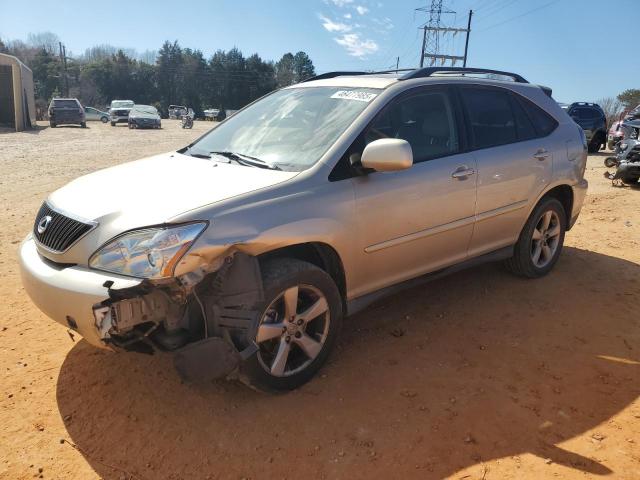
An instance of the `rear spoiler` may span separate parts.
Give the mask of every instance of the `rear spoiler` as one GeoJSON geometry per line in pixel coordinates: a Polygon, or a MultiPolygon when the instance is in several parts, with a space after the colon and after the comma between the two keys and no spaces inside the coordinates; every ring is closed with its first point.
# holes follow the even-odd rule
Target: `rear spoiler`
{"type": "Polygon", "coordinates": [[[549,87],[542,85],[538,85],[548,97],[552,98],[552,89],[549,87]]]}

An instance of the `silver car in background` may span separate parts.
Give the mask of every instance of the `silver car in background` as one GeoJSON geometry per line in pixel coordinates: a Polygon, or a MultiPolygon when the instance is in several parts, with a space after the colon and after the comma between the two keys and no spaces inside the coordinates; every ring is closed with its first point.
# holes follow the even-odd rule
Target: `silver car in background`
{"type": "Polygon", "coordinates": [[[91,345],[114,350],[173,351],[176,368],[186,379],[235,377],[257,388],[274,391],[297,388],[317,373],[336,343],[342,320],[387,293],[481,262],[502,260],[513,274],[537,279],[552,270],[561,252],[565,233],[577,221],[586,192],[585,168],[588,149],[584,133],[552,99],[549,89],[531,84],[517,74],[480,69],[428,68],[408,71],[331,73],[273,92],[233,115],[191,144],[179,150],[95,172],[74,181],[49,195],[36,215],[33,231],[19,248],[24,287],[38,308],[55,320],[81,334],[91,345]]]}

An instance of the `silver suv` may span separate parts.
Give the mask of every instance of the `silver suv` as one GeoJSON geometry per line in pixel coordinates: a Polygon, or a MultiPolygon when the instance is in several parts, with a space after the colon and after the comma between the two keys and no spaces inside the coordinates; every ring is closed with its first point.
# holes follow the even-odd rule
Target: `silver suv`
{"type": "Polygon", "coordinates": [[[483,261],[503,260],[516,275],[533,278],[547,274],[559,258],[565,233],[577,220],[588,186],[583,174],[588,150],[583,132],[551,97],[549,89],[531,84],[518,75],[490,70],[427,68],[405,72],[327,74],[274,92],[244,108],[193,143],[180,150],[99,171],[76,180],[51,194],[38,211],[33,231],[20,246],[21,268],[25,289],[39,308],[53,319],[80,333],[91,345],[116,350],[173,351],[177,370],[187,379],[232,376],[265,390],[290,390],[309,380],[325,361],[337,338],[343,318],[386,293],[483,261]]]}

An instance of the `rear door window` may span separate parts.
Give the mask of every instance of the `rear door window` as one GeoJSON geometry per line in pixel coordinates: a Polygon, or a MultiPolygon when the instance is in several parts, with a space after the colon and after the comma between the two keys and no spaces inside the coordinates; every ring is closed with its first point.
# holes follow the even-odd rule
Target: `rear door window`
{"type": "Polygon", "coordinates": [[[475,148],[487,148],[517,142],[516,124],[510,103],[509,94],[505,91],[496,89],[480,87],[462,87],[461,92],[462,98],[468,114],[471,131],[475,148]]]}
{"type": "Polygon", "coordinates": [[[520,103],[515,99],[513,95],[510,95],[511,101],[511,106],[513,111],[516,127],[517,136],[519,141],[524,141],[536,138],[539,135],[532,121],[520,103]]]}

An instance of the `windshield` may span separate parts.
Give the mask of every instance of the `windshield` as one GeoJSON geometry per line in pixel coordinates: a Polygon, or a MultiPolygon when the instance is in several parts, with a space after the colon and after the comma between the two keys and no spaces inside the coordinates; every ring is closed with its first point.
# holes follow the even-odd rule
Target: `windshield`
{"type": "Polygon", "coordinates": [[[133,108],[132,112],[137,112],[149,114],[157,114],[157,112],[156,108],[152,106],[142,105],[137,105],[133,108]]]}
{"type": "Polygon", "coordinates": [[[195,154],[206,155],[212,152],[232,152],[263,161],[287,171],[302,171],[315,164],[345,130],[378,94],[381,90],[364,88],[326,87],[286,88],[268,96],[230,118],[190,147],[190,151],[195,154]]]}
{"type": "Polygon", "coordinates": [[[133,101],[128,101],[124,100],[126,101],[112,101],[111,106],[111,108],[131,108],[135,105],[133,101]]]}

